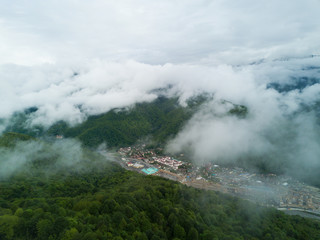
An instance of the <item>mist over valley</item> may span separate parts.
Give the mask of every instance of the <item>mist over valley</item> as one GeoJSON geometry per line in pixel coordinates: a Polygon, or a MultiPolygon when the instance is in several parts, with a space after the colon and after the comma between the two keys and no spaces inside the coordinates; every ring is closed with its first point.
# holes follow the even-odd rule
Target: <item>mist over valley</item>
{"type": "Polygon", "coordinates": [[[320,203],[320,54],[319,0],[258,2],[247,0],[236,3],[230,0],[206,1],[112,1],[37,1],[3,1],[0,13],[0,239],[150,239],[320,239],[319,225],[320,203]],[[274,208],[297,213],[303,216],[289,216],[274,208]]]}

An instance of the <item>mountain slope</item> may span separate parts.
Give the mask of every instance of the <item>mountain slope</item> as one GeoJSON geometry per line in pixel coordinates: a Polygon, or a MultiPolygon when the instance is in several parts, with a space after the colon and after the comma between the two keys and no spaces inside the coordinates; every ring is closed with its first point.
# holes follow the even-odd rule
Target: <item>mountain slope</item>
{"type": "Polygon", "coordinates": [[[144,176],[133,172],[129,172],[114,164],[101,161],[87,166],[86,171],[74,171],[70,169],[63,169],[59,172],[46,178],[42,176],[39,168],[31,174],[26,169],[8,180],[0,182],[1,193],[0,200],[0,238],[4,240],[11,239],[115,239],[143,239],[147,240],[166,239],[188,239],[192,240],[201,239],[205,240],[220,239],[320,239],[320,222],[306,219],[296,216],[288,216],[276,210],[259,207],[251,203],[218,193],[190,188],[179,183],[153,176],[144,176]]]}
{"type": "Polygon", "coordinates": [[[170,99],[161,97],[153,102],[136,104],[132,109],[116,109],[100,115],[95,116],[91,116],[83,123],[77,126],[69,128],[64,122],[60,122],[51,127],[48,131],[49,134],[62,134],[68,137],[77,137],[83,142],[85,146],[93,147],[105,142],[111,147],[116,146],[122,146],[134,144],[138,140],[145,137],[151,136],[154,141],[161,143],[178,133],[178,132],[186,121],[191,117],[195,110],[197,105],[184,107],[178,104],[178,98],[172,98],[170,99]]]}
{"type": "Polygon", "coordinates": [[[11,132],[6,132],[8,133],[4,133],[1,137],[0,135],[0,147],[12,147],[19,141],[23,141],[34,140],[34,138],[28,135],[23,134],[19,133],[11,132]]]}

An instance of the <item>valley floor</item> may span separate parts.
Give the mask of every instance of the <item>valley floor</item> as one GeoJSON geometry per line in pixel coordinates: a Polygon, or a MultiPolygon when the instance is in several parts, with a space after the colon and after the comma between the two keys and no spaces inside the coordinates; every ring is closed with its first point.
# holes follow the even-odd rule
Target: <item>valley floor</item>
{"type": "MultiPolygon", "coordinates": [[[[188,186],[202,189],[218,191],[229,194],[252,201],[264,206],[274,207],[289,214],[302,215],[305,217],[320,219],[320,189],[307,185],[287,176],[278,176],[274,174],[254,174],[247,172],[240,168],[230,168],[224,167],[210,163],[202,167],[198,167],[194,166],[190,163],[178,160],[170,156],[157,155],[154,150],[145,150],[143,146],[122,148],[117,153],[113,153],[112,157],[125,169],[138,172],[142,174],[150,174],[162,177],[179,182],[188,186]]],[[[110,157],[109,153],[101,151],[100,154],[110,157]]]]}

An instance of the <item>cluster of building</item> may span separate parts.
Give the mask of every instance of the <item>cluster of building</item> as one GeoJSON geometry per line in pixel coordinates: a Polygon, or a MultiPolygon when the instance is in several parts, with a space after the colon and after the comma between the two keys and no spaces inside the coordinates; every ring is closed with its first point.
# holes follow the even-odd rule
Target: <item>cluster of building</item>
{"type": "MultiPolygon", "coordinates": [[[[149,149],[145,149],[145,145],[138,145],[133,147],[119,148],[118,153],[131,159],[140,160],[141,160],[146,163],[154,164],[158,164],[157,167],[160,168],[164,167],[168,167],[168,169],[176,170],[185,163],[181,161],[173,158],[169,156],[158,156],[157,152],[162,151],[162,149],[151,150],[149,149]]],[[[131,166],[136,166],[136,165],[129,163],[131,168],[131,166]]]]}
{"type": "Polygon", "coordinates": [[[128,162],[127,165],[128,167],[132,167],[137,169],[145,167],[143,166],[145,165],[135,162],[136,163],[131,162],[128,162]]]}
{"type": "Polygon", "coordinates": [[[289,193],[285,195],[280,198],[280,207],[302,207],[311,210],[311,209],[315,209],[315,205],[314,205],[312,200],[312,196],[308,194],[302,194],[299,192],[289,192],[289,193]]]}
{"type": "Polygon", "coordinates": [[[143,145],[139,145],[131,147],[120,148],[118,151],[121,155],[125,155],[131,158],[137,159],[144,160],[157,156],[155,150],[151,150],[145,149],[145,144],[141,144],[143,145]]]}
{"type": "Polygon", "coordinates": [[[131,147],[124,147],[126,148],[121,148],[117,151],[122,155],[126,155],[129,154],[130,150],[131,152],[131,147]]]}
{"type": "Polygon", "coordinates": [[[294,208],[311,211],[320,214],[320,189],[311,187],[291,178],[282,176],[278,176],[274,174],[262,174],[250,173],[239,167],[224,167],[211,163],[201,167],[193,166],[192,164],[181,161],[169,156],[158,156],[157,150],[145,150],[143,145],[134,147],[120,148],[118,152],[122,157],[123,162],[125,162],[127,168],[146,174],[156,175],[173,180],[178,181],[189,186],[228,193],[250,200],[254,201],[263,205],[286,209],[290,208],[294,208]],[[180,168],[184,165],[189,168],[180,168]]]}
{"type": "Polygon", "coordinates": [[[171,157],[166,156],[162,157],[152,157],[152,158],[154,161],[167,166],[175,170],[178,170],[179,167],[184,164],[182,161],[174,159],[171,157]]]}
{"type": "Polygon", "coordinates": [[[280,195],[279,206],[279,207],[294,208],[298,208],[310,210],[320,213],[320,190],[317,188],[312,187],[299,182],[296,183],[290,187],[290,181],[287,188],[287,191],[286,193],[280,195]]]}
{"type": "Polygon", "coordinates": [[[244,198],[255,201],[261,204],[281,208],[295,208],[320,212],[320,189],[312,187],[286,176],[278,176],[275,174],[257,174],[246,172],[244,169],[236,167],[232,168],[221,167],[217,165],[208,164],[199,170],[199,171],[202,176],[209,181],[217,183],[224,191],[238,196],[244,198]]]}

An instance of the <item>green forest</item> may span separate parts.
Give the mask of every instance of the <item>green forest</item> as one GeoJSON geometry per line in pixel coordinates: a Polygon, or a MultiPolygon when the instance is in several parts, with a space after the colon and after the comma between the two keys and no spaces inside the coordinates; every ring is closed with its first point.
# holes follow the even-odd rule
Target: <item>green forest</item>
{"type": "MultiPolygon", "coordinates": [[[[136,104],[132,109],[115,109],[101,115],[91,116],[83,123],[74,127],[68,127],[66,123],[60,122],[52,126],[47,133],[52,135],[61,134],[67,137],[77,137],[86,147],[95,147],[104,142],[110,147],[128,146],[134,144],[139,140],[149,138],[150,144],[157,145],[161,145],[165,144],[167,140],[175,136],[182,128],[185,124],[201,106],[204,102],[208,101],[208,96],[202,95],[188,100],[187,106],[180,105],[177,98],[170,98],[160,97],[150,103],[142,103],[136,104]]],[[[244,117],[247,112],[247,108],[243,106],[232,104],[233,108],[228,113],[240,117],[244,117]]]]}
{"type": "MultiPolygon", "coordinates": [[[[136,104],[130,108],[120,109],[113,109],[103,114],[90,116],[81,124],[74,126],[69,126],[66,122],[62,121],[57,122],[47,129],[39,125],[30,126],[28,124],[37,110],[37,108],[30,108],[25,111],[14,114],[10,120],[5,132],[15,132],[28,135],[35,137],[42,137],[60,135],[71,138],[77,138],[87,147],[95,147],[104,142],[110,147],[129,146],[134,144],[139,140],[147,140],[154,145],[164,145],[167,140],[175,136],[182,128],[187,121],[200,109],[202,104],[212,99],[208,96],[204,95],[200,95],[189,99],[186,106],[181,105],[178,98],[173,98],[159,97],[152,102],[145,102],[136,104]]],[[[245,106],[237,105],[227,102],[233,106],[228,114],[243,118],[247,113],[247,109],[245,106]]]]}
{"type": "Polygon", "coordinates": [[[125,170],[116,164],[91,151],[85,150],[83,160],[77,163],[78,167],[62,168],[56,171],[55,156],[48,157],[31,161],[8,178],[2,178],[0,182],[0,239],[4,240],[15,239],[51,239],[75,240],[84,239],[90,240],[99,239],[141,239],[145,240],[168,239],[208,240],[217,239],[233,240],[240,239],[320,239],[320,222],[303,218],[298,216],[290,216],[273,209],[261,207],[243,200],[216,192],[196,189],[168,180],[154,176],[146,176],[125,170]]]}
{"type": "MultiPolygon", "coordinates": [[[[284,239],[320,239],[320,222],[296,216],[290,216],[271,208],[261,207],[250,202],[217,192],[196,189],[155,176],[147,176],[125,170],[111,161],[89,149],[105,141],[111,146],[124,146],[133,144],[142,137],[150,137],[155,144],[160,144],[176,134],[205,100],[204,98],[193,99],[186,107],[179,106],[177,99],[158,98],[155,102],[138,104],[131,109],[114,110],[104,114],[90,117],[82,124],[72,127],[63,122],[58,122],[46,131],[40,126],[30,130],[22,124],[36,109],[13,116],[17,121],[12,123],[0,138],[0,151],[9,156],[10,151],[15,152],[15,157],[19,157],[16,147],[26,143],[28,147],[42,146],[19,167],[17,158],[12,164],[12,168],[17,168],[10,175],[0,176],[0,240],[14,239],[21,240],[27,239],[52,240],[110,239],[121,240],[132,239],[155,240],[159,239],[192,240],[201,239],[205,240],[284,239]],[[57,135],[61,134],[66,137],[79,139],[85,147],[81,149],[79,161],[68,165],[70,155],[56,154],[51,146],[60,140],[55,141],[49,138],[49,142],[40,136],[57,135]],[[67,164],[60,164],[63,160],[67,164]]],[[[248,111],[244,106],[236,106],[229,113],[243,118],[248,111]]],[[[0,162],[7,160],[0,156],[0,162]]]]}
{"type": "Polygon", "coordinates": [[[59,134],[69,137],[77,137],[86,147],[95,147],[104,142],[110,147],[121,146],[128,146],[133,144],[138,140],[149,137],[154,142],[158,144],[163,144],[168,138],[177,134],[183,125],[192,115],[196,109],[204,100],[202,98],[194,100],[192,106],[190,103],[188,107],[182,107],[178,102],[177,98],[167,98],[161,97],[150,103],[143,103],[137,104],[130,109],[115,109],[100,115],[90,116],[86,121],[79,125],[74,127],[68,127],[66,123],[60,122],[54,125],[48,130],[48,134],[54,135],[59,134]]]}

